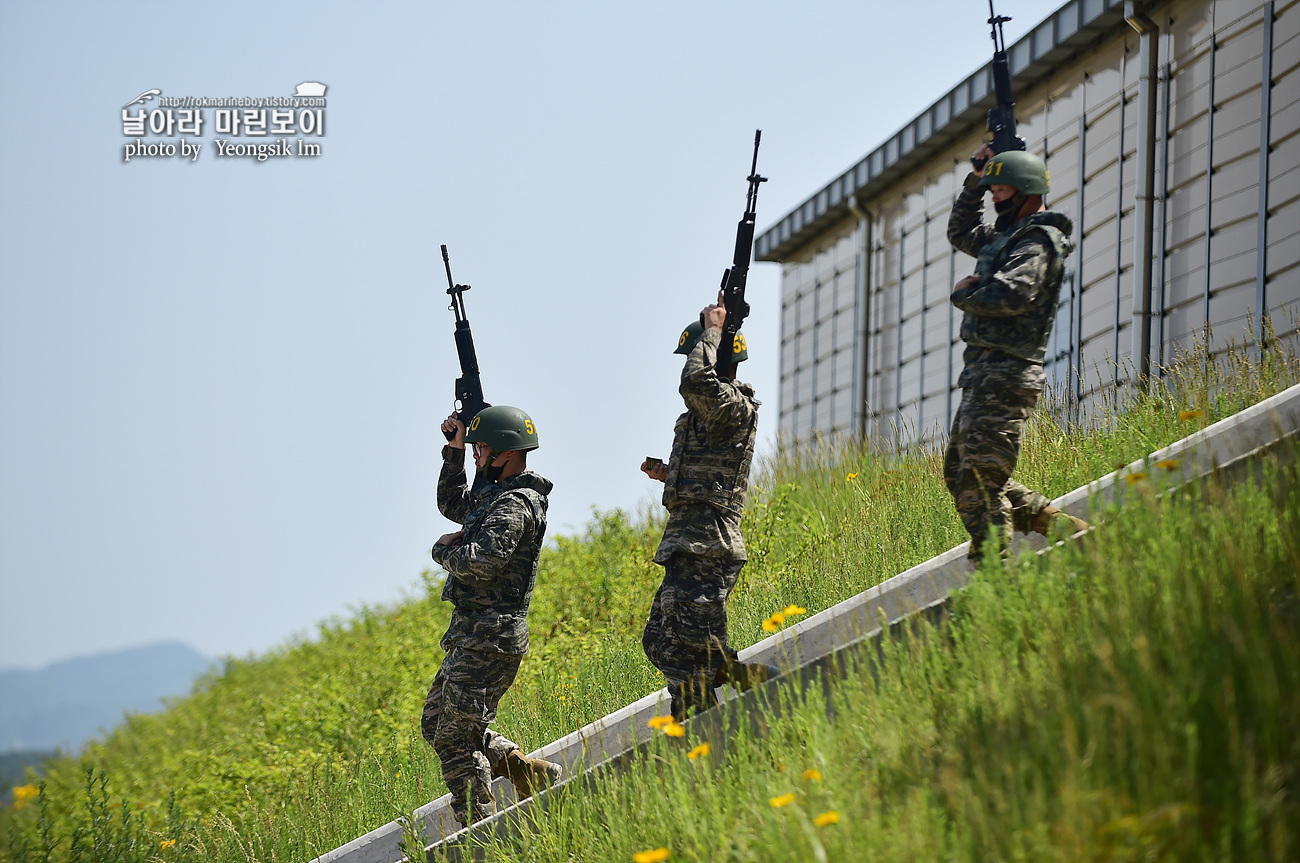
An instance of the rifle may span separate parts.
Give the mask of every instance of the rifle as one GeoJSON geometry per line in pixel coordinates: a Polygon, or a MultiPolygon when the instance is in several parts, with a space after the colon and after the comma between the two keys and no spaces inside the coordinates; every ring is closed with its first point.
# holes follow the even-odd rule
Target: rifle
{"type": "MultiPolygon", "coordinates": [[[[989,0],[991,36],[994,46],[992,66],[997,105],[987,112],[987,131],[985,141],[997,153],[1013,150],[1026,150],[1026,142],[1017,136],[1008,60],[1006,54],[1003,24],[1013,19],[1008,16],[999,16],[994,12],[993,0],[989,0]]],[[[976,165],[977,170],[982,169],[983,165],[976,165]]]]}
{"type": "MultiPolygon", "coordinates": [[[[444,243],[441,247],[449,288],[446,293],[453,298],[448,309],[454,312],[455,320],[454,337],[462,375],[454,381],[454,400],[457,404],[457,417],[468,427],[478,413],[484,408],[490,406],[484,400],[476,354],[470,325],[464,310],[463,292],[470,290],[472,286],[454,284],[450,267],[447,247],[444,243]]],[[[454,433],[443,432],[449,441],[454,438],[454,433]]]]}
{"type": "Polygon", "coordinates": [[[715,366],[718,376],[727,379],[734,378],[737,364],[732,359],[734,346],[737,335],[751,308],[745,300],[747,273],[750,264],[755,230],[756,207],[759,184],[768,180],[758,175],[756,169],[761,130],[756,130],[753,155],[745,211],[738,225],[732,266],[724,271],[721,286],[723,301],[727,313],[715,366]]]}

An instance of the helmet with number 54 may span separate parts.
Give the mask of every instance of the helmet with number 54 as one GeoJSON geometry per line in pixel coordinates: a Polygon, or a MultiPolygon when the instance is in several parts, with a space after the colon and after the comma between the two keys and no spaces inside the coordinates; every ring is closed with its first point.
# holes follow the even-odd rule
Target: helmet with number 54
{"type": "Polygon", "coordinates": [[[485,443],[495,452],[524,452],[538,449],[539,443],[536,426],[530,416],[519,408],[503,405],[494,405],[482,409],[474,418],[468,427],[465,439],[466,443],[485,443]]]}

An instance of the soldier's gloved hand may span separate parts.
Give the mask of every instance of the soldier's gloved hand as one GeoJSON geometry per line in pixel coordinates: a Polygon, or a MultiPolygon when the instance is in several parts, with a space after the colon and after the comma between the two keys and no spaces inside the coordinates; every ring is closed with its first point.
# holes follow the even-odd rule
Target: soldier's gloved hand
{"type": "Polygon", "coordinates": [[[448,445],[455,449],[465,449],[465,442],[466,426],[459,420],[457,412],[454,412],[441,423],[441,431],[445,434],[455,433],[448,441],[448,445]]]}
{"type": "Polygon", "coordinates": [[[996,155],[995,151],[990,147],[988,143],[983,143],[974,152],[970,158],[971,163],[976,173],[982,173],[983,169],[989,158],[996,155]]]}
{"type": "Polygon", "coordinates": [[[461,544],[463,539],[463,530],[447,534],[440,537],[434,545],[457,546],[461,544]]]}

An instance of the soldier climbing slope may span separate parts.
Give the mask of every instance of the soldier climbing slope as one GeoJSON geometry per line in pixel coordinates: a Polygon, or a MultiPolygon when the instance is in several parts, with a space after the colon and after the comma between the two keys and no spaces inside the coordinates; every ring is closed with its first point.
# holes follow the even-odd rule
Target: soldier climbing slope
{"type": "Polygon", "coordinates": [[[422,716],[422,734],[437,753],[456,817],[464,826],[493,814],[492,777],[507,777],[523,800],[536,786],[558,780],[562,766],[524,756],[517,745],[489,728],[500,700],[513,681],[529,645],[527,614],[546,528],[547,496],[554,484],[526,468],[526,454],[540,445],[532,418],[517,408],[497,405],[480,410],[468,430],[454,414],[442,423],[443,432],[454,435],[442,450],[443,462],[437,489],[438,508],[446,518],[463,525],[463,530],[440,537],[431,555],[448,573],[442,598],[455,604],[449,627],[441,642],[446,655],[427,697],[422,716]],[[477,474],[472,488],[467,488],[464,457],[465,443],[472,443],[477,474]]]}
{"type": "Polygon", "coordinates": [[[985,143],[971,157],[977,169],[967,177],[949,218],[947,235],[954,248],[977,258],[975,273],[956,283],[950,301],[964,313],[960,336],[966,344],[961,375],[962,401],[954,419],[944,463],[944,480],[971,540],[969,558],[978,563],[990,539],[1005,551],[1011,527],[1019,531],[1069,535],[1089,525],[1051,506],[1047,498],[1010,478],[1018,459],[1024,424],[1032,413],[1046,383],[1043,364],[1071,242],[1072,223],[1066,216],[1046,210],[1044,198],[1050,187],[1045,162],[1028,152],[1013,150],[997,154],[985,143]],[[993,226],[982,223],[984,190],[991,191],[997,218],[993,226]]]}
{"type": "MultiPolygon", "coordinates": [[[[690,708],[706,709],[716,704],[715,688],[728,681],[743,691],[777,673],[774,667],[741,663],[727,641],[726,601],[747,558],[740,526],[755,445],[758,402],[750,385],[719,377],[715,365],[727,312],[723,305],[710,305],[682,332],[675,353],[687,355],[679,388],[687,409],[676,422],[669,464],[646,461],[641,470],[666,484],[662,502],[669,512],[664,534],[654,559],[666,572],[653,602],[643,636],[643,647],[649,660],[667,679],[673,717],[682,721],[690,708]]],[[[737,334],[733,346],[735,362],[748,358],[743,336],[737,334]]]]}

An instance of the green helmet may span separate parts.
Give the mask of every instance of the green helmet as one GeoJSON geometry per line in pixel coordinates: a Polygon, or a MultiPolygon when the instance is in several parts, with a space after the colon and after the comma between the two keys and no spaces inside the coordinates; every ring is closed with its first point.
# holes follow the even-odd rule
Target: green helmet
{"type": "MultiPolygon", "coordinates": [[[[674,352],[676,354],[689,355],[702,336],[705,329],[698,319],[690,322],[681,334],[678,345],[674,352]]],[[[738,332],[734,337],[733,348],[733,361],[738,363],[747,359],[747,348],[744,335],[738,332]]]]}
{"type": "Polygon", "coordinates": [[[510,451],[521,452],[539,448],[538,436],[535,424],[529,415],[516,407],[496,405],[483,408],[469,424],[465,438],[466,443],[485,443],[497,453],[510,451]]]}
{"type": "Polygon", "coordinates": [[[1050,182],[1048,169],[1041,158],[1025,151],[1009,150],[995,155],[988,160],[978,184],[981,188],[996,185],[1010,185],[1023,195],[1045,195],[1049,192],[1050,182]]]}

